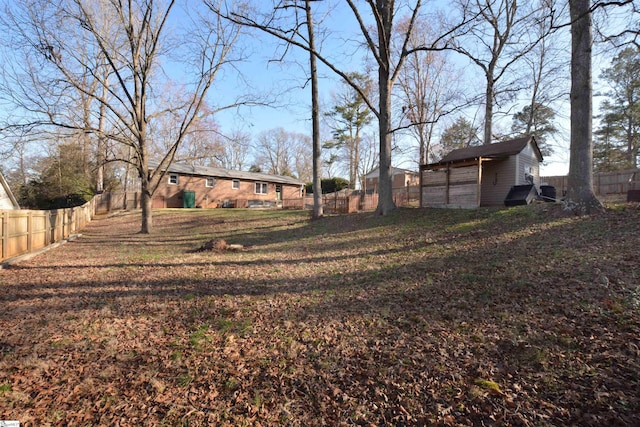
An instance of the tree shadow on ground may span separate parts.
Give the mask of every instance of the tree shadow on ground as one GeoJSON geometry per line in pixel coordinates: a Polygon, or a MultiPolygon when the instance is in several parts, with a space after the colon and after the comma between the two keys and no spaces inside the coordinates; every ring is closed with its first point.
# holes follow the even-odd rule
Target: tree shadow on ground
{"type": "MultiPolygon", "coordinates": [[[[126,330],[152,325],[150,334],[136,334],[136,362],[170,378],[175,368],[150,350],[162,344],[167,353],[179,351],[195,353],[195,332],[207,326],[217,338],[205,364],[209,369],[189,384],[190,390],[209,390],[212,385],[234,380],[238,385],[216,399],[237,403],[238,394],[259,391],[278,400],[288,396],[313,413],[336,422],[364,405],[377,424],[390,420],[426,420],[453,413],[461,424],[489,424],[499,416],[506,425],[527,425],[543,419],[552,424],[594,424],[616,419],[630,425],[638,421],[638,360],[628,343],[637,343],[640,322],[632,291],[640,271],[637,250],[640,237],[640,216],[612,212],[600,218],[555,218],[524,209],[457,213],[409,210],[388,218],[354,217],[352,222],[336,217],[322,224],[301,224],[290,234],[266,227],[260,236],[244,236],[256,249],[245,261],[232,254],[191,255],[178,261],[119,262],[79,259],[56,262],[55,253],[40,266],[34,261],[6,272],[15,280],[0,297],[5,312],[0,313],[0,321],[12,328],[26,328],[43,334],[43,325],[57,324],[64,331],[71,319],[82,319],[82,329],[91,332],[91,322],[133,323],[126,330]],[[158,344],[153,336],[165,330],[181,330],[186,336],[158,344]],[[209,377],[213,363],[225,365],[220,377],[209,377]],[[485,391],[482,380],[500,385],[499,390],[485,391]],[[256,362],[249,373],[241,373],[238,365],[256,362]],[[371,230],[387,243],[377,246],[371,230]],[[327,265],[313,270],[310,264],[327,265]]],[[[7,332],[2,341],[17,354],[34,342],[7,332]]],[[[91,246],[109,245],[102,236],[90,244],[91,233],[84,243],[64,249],[66,255],[79,248],[92,254],[91,246]]],[[[215,229],[215,233],[235,235],[231,230],[215,229]]],[[[178,247],[167,253],[185,257],[178,247]]],[[[85,338],[87,345],[108,345],[85,338]]]]}

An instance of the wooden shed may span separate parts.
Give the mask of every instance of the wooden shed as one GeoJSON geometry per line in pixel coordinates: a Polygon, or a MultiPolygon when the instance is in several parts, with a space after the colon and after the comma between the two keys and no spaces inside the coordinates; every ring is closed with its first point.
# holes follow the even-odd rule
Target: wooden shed
{"type": "Polygon", "coordinates": [[[528,136],[497,143],[454,150],[445,156],[440,162],[420,166],[420,206],[425,207],[473,208],[483,206],[504,206],[505,199],[513,186],[532,184],[539,190],[540,181],[539,166],[543,159],[534,137],[528,136]]]}

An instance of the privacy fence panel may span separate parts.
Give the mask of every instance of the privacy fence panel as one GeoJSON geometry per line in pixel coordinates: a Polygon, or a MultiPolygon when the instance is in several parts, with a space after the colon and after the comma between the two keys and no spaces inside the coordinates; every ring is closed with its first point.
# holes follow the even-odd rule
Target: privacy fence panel
{"type": "Polygon", "coordinates": [[[33,252],[65,239],[83,229],[91,220],[94,213],[94,203],[91,201],[82,206],[73,208],[43,211],[37,210],[0,210],[1,234],[1,244],[0,261],[33,252]]]}
{"type": "MultiPolygon", "coordinates": [[[[616,195],[626,194],[629,190],[640,190],[640,170],[623,170],[625,171],[603,172],[595,173],[593,177],[594,192],[599,196],[616,195]]],[[[541,183],[552,186],[556,188],[556,192],[559,198],[567,194],[568,176],[549,176],[547,177],[541,177],[541,183]]]]}

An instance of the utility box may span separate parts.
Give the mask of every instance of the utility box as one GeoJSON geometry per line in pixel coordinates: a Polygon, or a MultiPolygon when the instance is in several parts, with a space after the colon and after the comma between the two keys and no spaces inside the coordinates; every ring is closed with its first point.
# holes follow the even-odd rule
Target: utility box
{"type": "Polygon", "coordinates": [[[520,185],[512,186],[507,196],[504,201],[505,206],[509,206],[528,205],[538,197],[538,194],[534,184],[528,184],[526,185],[520,185]]]}
{"type": "Polygon", "coordinates": [[[195,208],[195,205],[196,195],[195,191],[191,191],[185,190],[183,193],[183,208],[195,208]]]}

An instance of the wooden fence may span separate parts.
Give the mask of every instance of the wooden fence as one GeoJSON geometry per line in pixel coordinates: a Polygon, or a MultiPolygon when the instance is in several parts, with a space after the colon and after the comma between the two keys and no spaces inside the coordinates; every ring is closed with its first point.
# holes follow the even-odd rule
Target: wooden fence
{"type": "Polygon", "coordinates": [[[0,262],[44,248],[52,244],[68,238],[84,228],[91,220],[94,214],[94,202],[93,200],[80,207],[45,211],[35,210],[0,210],[1,228],[1,243],[0,262]]]}
{"type": "MultiPolygon", "coordinates": [[[[349,194],[338,192],[333,194],[323,195],[323,203],[324,211],[328,213],[351,213],[361,211],[372,211],[376,209],[378,204],[379,193],[368,193],[356,192],[349,194]]],[[[410,186],[396,189],[393,189],[393,199],[396,206],[418,206],[419,202],[419,186],[410,186]]],[[[306,204],[311,208],[314,206],[311,198],[311,203],[306,204]]]]}
{"type": "MultiPolygon", "coordinates": [[[[624,170],[626,171],[604,172],[595,173],[593,177],[594,189],[595,194],[599,196],[618,195],[626,195],[629,190],[640,190],[640,170],[624,170]]],[[[556,188],[557,197],[563,197],[566,193],[568,176],[550,176],[548,177],[541,177],[541,182],[556,188]]]]}
{"type": "Polygon", "coordinates": [[[95,209],[95,214],[108,213],[117,210],[124,210],[137,209],[141,207],[141,196],[140,192],[119,192],[117,193],[105,193],[99,194],[94,197],[95,209]]]}

